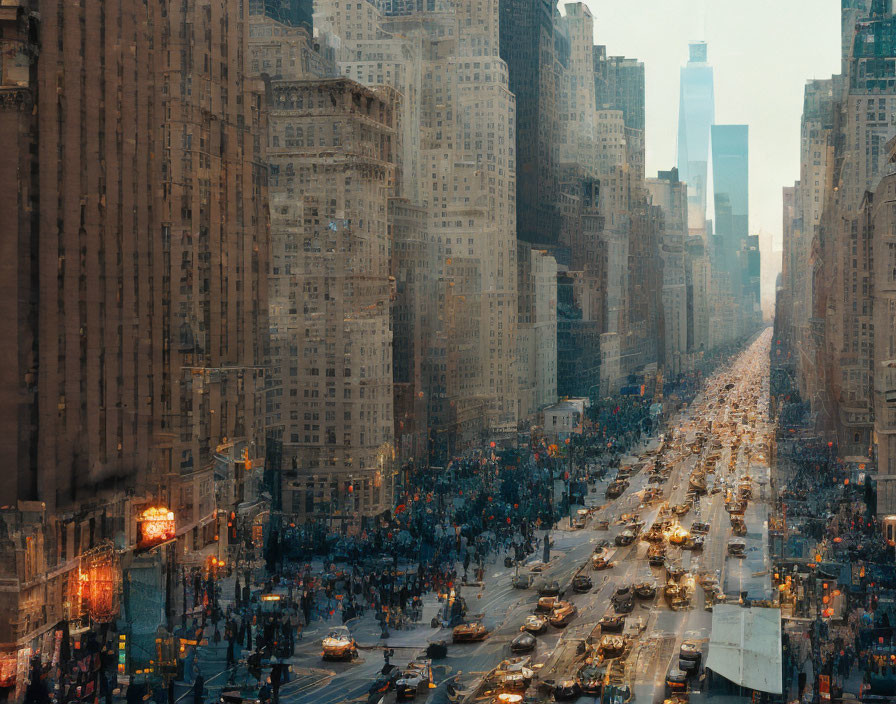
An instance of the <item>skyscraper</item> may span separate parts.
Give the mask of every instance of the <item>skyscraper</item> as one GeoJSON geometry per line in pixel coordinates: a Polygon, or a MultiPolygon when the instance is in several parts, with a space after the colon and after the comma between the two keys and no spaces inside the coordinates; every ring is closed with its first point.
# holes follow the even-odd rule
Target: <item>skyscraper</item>
{"type": "MultiPolygon", "coordinates": [[[[267,179],[260,155],[262,113],[259,96],[246,76],[247,26],[243,2],[159,4],[130,0],[78,4],[62,0],[31,0],[4,5],[0,18],[0,131],[12,154],[0,171],[0,221],[4,234],[4,313],[11,326],[0,403],[4,446],[13,464],[0,491],[2,511],[0,644],[22,648],[63,619],[75,619],[91,609],[76,588],[79,559],[91,551],[105,550],[107,574],[127,564],[136,539],[137,515],[150,506],[168,505],[175,515],[178,554],[185,555],[216,540],[215,465],[220,457],[260,452],[267,318],[267,179]]],[[[151,641],[166,606],[160,598],[155,604],[151,641]]]]}
{"type": "Polygon", "coordinates": [[[749,235],[748,208],[748,127],[744,125],[713,125],[711,133],[712,139],[712,164],[715,218],[715,236],[713,240],[713,271],[717,284],[716,299],[724,307],[719,310],[720,321],[728,332],[730,340],[747,331],[744,326],[754,313],[754,307],[749,297],[745,294],[743,282],[744,275],[742,258],[747,256],[747,239],[749,235]]]}
{"type": "Polygon", "coordinates": [[[394,176],[393,154],[394,118],[392,107],[382,95],[345,78],[318,80],[273,82],[271,88],[270,161],[272,204],[272,240],[275,256],[271,288],[273,340],[280,348],[284,457],[295,461],[296,474],[283,489],[285,511],[307,518],[334,517],[344,522],[386,511],[391,499],[391,464],[393,447],[392,340],[390,325],[390,273],[387,217],[394,176]]]}
{"type": "Polygon", "coordinates": [[[594,64],[595,100],[598,111],[606,109],[622,111],[625,128],[625,141],[628,161],[636,173],[636,180],[644,179],[645,155],[645,75],[644,63],[636,59],[619,56],[607,56],[605,46],[595,46],[593,54],[594,64]]]}
{"type": "Polygon", "coordinates": [[[507,64],[509,76],[509,89],[516,97],[517,192],[516,205],[518,238],[528,242],[550,244],[556,240],[557,220],[556,209],[557,187],[555,130],[557,125],[557,90],[554,67],[554,46],[552,4],[549,0],[500,0],[500,56],[507,64]]]}
{"type": "Polygon", "coordinates": [[[689,45],[689,62],[680,71],[680,101],[678,147],[678,162],[679,178],[688,184],[688,224],[691,229],[701,230],[705,228],[710,129],[714,122],[714,96],[713,69],[707,62],[707,46],[705,42],[694,42],[689,45]]]}
{"type": "Polygon", "coordinates": [[[748,211],[748,125],[713,125],[711,133],[712,137],[712,157],[716,236],[722,239],[717,243],[722,246],[723,256],[722,261],[729,270],[733,270],[734,262],[743,242],[749,234],[748,211]]]}

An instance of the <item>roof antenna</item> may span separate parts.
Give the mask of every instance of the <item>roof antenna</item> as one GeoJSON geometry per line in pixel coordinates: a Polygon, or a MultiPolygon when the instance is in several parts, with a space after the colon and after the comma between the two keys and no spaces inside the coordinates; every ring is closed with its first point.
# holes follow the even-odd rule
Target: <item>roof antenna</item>
{"type": "Polygon", "coordinates": [[[707,31],[708,20],[707,15],[707,5],[706,0],[701,0],[701,11],[703,23],[703,35],[702,37],[703,41],[706,41],[708,36],[707,31]]]}

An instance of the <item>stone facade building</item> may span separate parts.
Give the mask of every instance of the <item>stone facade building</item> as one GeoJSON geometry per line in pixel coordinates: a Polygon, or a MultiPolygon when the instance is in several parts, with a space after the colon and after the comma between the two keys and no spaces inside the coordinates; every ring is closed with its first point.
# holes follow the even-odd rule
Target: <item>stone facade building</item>
{"type": "Polygon", "coordinates": [[[60,620],[81,618],[83,603],[70,597],[82,560],[114,542],[125,550],[107,564],[117,580],[136,540],[136,516],[150,504],[177,508],[178,555],[212,545],[219,531],[212,484],[216,457],[237,451],[247,459],[262,455],[264,434],[263,391],[266,356],[268,256],[266,170],[262,162],[263,100],[247,74],[247,8],[236,0],[215,3],[185,2],[172,6],[126,0],[115,3],[74,3],[61,0],[17,0],[0,8],[2,67],[0,79],[0,127],[16,156],[4,170],[0,210],[5,232],[7,320],[20,321],[4,367],[3,432],[14,467],[2,488],[4,577],[13,588],[3,592],[0,638],[4,648],[23,647],[60,620]]]}
{"type": "Polygon", "coordinates": [[[391,507],[394,422],[393,415],[389,203],[393,187],[393,113],[388,101],[353,81],[342,79],[272,82],[270,90],[269,152],[273,251],[271,321],[281,351],[279,375],[282,386],[283,450],[285,467],[294,462],[295,475],[284,488],[284,510],[305,519],[326,518],[353,522],[356,516],[375,516],[391,507]]]}

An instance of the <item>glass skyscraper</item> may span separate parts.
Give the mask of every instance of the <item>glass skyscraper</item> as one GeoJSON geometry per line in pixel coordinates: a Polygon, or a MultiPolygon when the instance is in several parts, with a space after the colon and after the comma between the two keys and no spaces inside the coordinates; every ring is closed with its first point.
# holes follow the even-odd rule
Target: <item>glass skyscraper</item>
{"type": "Polygon", "coordinates": [[[713,125],[711,129],[712,147],[712,164],[715,216],[715,233],[722,251],[724,263],[729,271],[733,271],[737,255],[749,234],[748,209],[749,205],[748,192],[748,125],[713,125]]]}
{"type": "Polygon", "coordinates": [[[707,177],[710,147],[710,129],[714,122],[714,89],[713,68],[707,63],[707,46],[705,42],[694,42],[689,44],[689,62],[681,69],[680,82],[680,105],[678,143],[678,162],[679,178],[688,184],[688,228],[703,230],[705,225],[707,198],[707,177]]]}

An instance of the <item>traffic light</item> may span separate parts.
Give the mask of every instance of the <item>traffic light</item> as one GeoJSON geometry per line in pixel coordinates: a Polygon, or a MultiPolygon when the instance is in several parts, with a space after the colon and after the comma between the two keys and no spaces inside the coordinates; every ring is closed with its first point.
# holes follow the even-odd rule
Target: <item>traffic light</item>
{"type": "Polygon", "coordinates": [[[228,532],[229,540],[232,544],[237,541],[237,524],[236,519],[235,512],[231,511],[229,516],[228,523],[228,532]]]}

